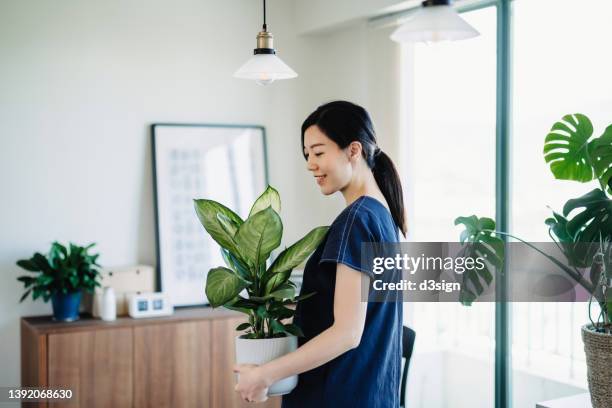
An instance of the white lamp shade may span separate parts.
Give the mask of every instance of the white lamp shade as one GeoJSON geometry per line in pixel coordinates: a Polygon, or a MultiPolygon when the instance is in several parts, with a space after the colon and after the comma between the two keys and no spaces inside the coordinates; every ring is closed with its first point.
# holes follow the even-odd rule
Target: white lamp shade
{"type": "Polygon", "coordinates": [[[255,80],[258,84],[265,85],[277,80],[294,78],[298,76],[296,72],[294,71],[279,58],[274,54],[257,54],[252,57],[234,73],[234,77],[238,78],[255,80]]]}
{"type": "Polygon", "coordinates": [[[399,42],[427,42],[450,41],[466,39],[478,36],[480,33],[459,16],[459,14],[449,5],[435,5],[431,6],[423,7],[415,13],[413,17],[408,20],[391,34],[390,38],[394,41],[399,42]]]}

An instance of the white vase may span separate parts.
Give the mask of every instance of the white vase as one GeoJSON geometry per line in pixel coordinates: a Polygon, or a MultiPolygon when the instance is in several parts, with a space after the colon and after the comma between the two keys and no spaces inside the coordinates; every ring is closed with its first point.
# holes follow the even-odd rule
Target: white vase
{"type": "Polygon", "coordinates": [[[103,294],[102,299],[102,306],[100,315],[103,320],[108,321],[112,321],[116,320],[116,298],[115,293],[112,287],[106,287],[103,294]]]}
{"type": "MultiPolygon", "coordinates": [[[[297,350],[297,337],[291,336],[279,338],[261,339],[245,339],[237,336],[235,340],[236,356],[236,360],[237,364],[254,364],[261,365],[291,352],[297,350]]],[[[274,383],[269,387],[268,396],[274,396],[287,394],[296,387],[298,378],[297,374],[292,376],[282,379],[274,383]]]]}

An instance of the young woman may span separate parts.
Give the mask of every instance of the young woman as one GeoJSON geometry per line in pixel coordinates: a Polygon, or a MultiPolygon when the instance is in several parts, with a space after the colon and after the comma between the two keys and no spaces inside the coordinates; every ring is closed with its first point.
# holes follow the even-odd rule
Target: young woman
{"type": "Polygon", "coordinates": [[[406,233],[402,192],[399,176],[390,158],[378,148],[371,119],[364,108],[345,101],[335,101],[321,106],[306,119],[301,127],[303,152],[307,166],[325,196],[341,191],[347,205],[331,225],[326,237],[306,263],[301,293],[317,292],[315,296],[298,303],[294,321],[304,330],[305,338],[299,338],[299,347],[296,351],[262,365],[238,365],[233,369],[241,374],[236,389],[246,401],[265,401],[268,386],[280,379],[299,373],[298,385],[291,393],[283,397],[283,408],[317,408],[332,407],[399,408],[402,318],[402,301],[364,302],[361,298],[361,277],[375,277],[371,269],[361,265],[361,242],[395,242],[399,240],[398,229],[406,233]]]}

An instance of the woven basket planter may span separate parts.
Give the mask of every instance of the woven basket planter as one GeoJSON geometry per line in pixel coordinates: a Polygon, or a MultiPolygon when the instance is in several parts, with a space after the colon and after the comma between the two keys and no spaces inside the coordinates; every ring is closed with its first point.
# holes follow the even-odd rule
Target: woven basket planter
{"type": "Polygon", "coordinates": [[[598,333],[592,330],[593,325],[586,325],[582,327],[582,337],[586,354],[589,389],[593,408],[608,408],[612,407],[612,334],[598,333]]]}

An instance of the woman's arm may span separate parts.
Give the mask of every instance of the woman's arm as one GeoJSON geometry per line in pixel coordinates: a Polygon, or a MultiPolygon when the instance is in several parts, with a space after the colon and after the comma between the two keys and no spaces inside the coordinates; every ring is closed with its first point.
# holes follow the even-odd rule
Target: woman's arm
{"type": "MultiPolygon", "coordinates": [[[[361,285],[362,273],[343,264],[337,264],[336,273],[336,282],[334,292],[334,323],[327,329],[293,352],[259,366],[247,365],[239,365],[235,367],[235,371],[240,373],[240,381],[236,386],[236,390],[240,392],[244,399],[252,401],[262,401],[266,399],[267,388],[273,383],[281,379],[313,369],[358,346],[360,342],[366,318],[367,302],[361,302],[361,285]]],[[[315,296],[312,301],[317,301],[315,296]]]]}

